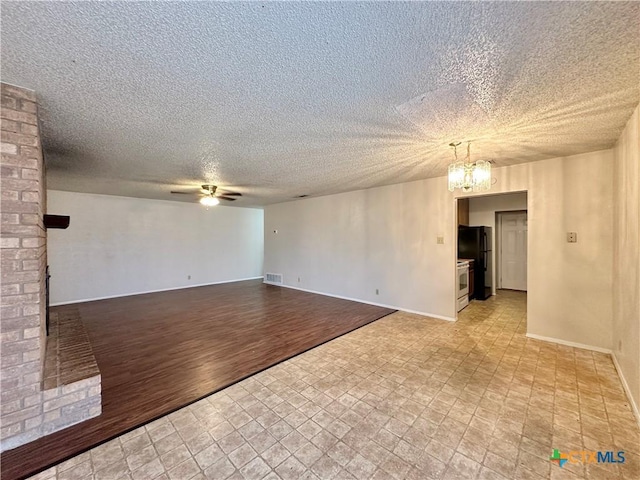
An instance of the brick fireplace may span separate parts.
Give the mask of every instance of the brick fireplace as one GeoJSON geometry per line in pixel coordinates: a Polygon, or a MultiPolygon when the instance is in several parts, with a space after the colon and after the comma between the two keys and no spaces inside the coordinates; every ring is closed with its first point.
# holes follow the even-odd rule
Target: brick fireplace
{"type": "MultiPolygon", "coordinates": [[[[46,230],[43,223],[43,216],[46,212],[45,168],[40,137],[36,96],[34,91],[5,84],[1,84],[1,202],[0,250],[2,272],[1,276],[0,371],[1,375],[0,450],[8,450],[101,413],[100,376],[97,370],[87,370],[92,374],[79,379],[75,377],[68,382],[48,379],[45,383],[45,370],[51,371],[51,362],[59,362],[55,355],[59,348],[55,339],[47,344],[45,325],[46,313],[45,283],[47,259],[46,250],[46,230]]],[[[65,378],[64,373],[56,370],[56,377],[65,378]]]]}

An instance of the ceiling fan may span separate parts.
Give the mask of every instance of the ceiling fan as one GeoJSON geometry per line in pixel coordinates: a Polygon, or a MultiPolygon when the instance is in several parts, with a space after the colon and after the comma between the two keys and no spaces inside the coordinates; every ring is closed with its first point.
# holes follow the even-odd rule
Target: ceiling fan
{"type": "Polygon", "coordinates": [[[238,192],[224,191],[224,193],[216,194],[218,188],[216,185],[208,184],[203,184],[201,187],[199,192],[179,191],[171,191],[171,194],[197,194],[201,196],[199,202],[206,207],[218,205],[220,200],[231,201],[235,201],[237,197],[243,196],[238,192]]]}

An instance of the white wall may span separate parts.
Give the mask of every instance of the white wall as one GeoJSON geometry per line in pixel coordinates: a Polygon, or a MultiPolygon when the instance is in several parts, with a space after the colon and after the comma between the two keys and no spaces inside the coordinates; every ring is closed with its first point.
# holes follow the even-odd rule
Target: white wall
{"type": "Polygon", "coordinates": [[[488,226],[492,228],[492,247],[493,251],[492,260],[492,266],[494,274],[494,280],[492,286],[492,294],[496,295],[496,291],[499,275],[498,268],[498,254],[499,246],[496,240],[497,231],[496,224],[496,212],[527,210],[527,196],[526,192],[472,197],[469,201],[469,226],[488,226]]]}
{"type": "MultiPolygon", "coordinates": [[[[454,195],[448,192],[445,177],[273,205],[265,207],[265,272],[282,273],[286,285],[449,318],[455,317],[455,233],[454,195]],[[437,235],[444,235],[445,245],[436,244],[437,235]]],[[[528,258],[528,330],[530,334],[607,349],[611,348],[612,286],[612,240],[613,150],[597,152],[494,169],[497,180],[490,193],[528,192],[529,245],[528,258]],[[578,243],[566,244],[566,231],[578,231],[578,243]]]]}
{"type": "Polygon", "coordinates": [[[615,147],[615,178],[614,182],[615,223],[616,239],[614,251],[613,308],[613,349],[620,373],[626,383],[628,393],[635,405],[635,411],[640,423],[638,408],[640,404],[640,220],[640,197],[639,193],[640,177],[640,107],[637,107],[615,147]]]}
{"type": "Polygon", "coordinates": [[[263,210],[257,209],[218,206],[208,210],[198,204],[48,190],[48,213],[70,215],[70,227],[65,230],[48,230],[48,258],[51,271],[51,303],[55,304],[235,280],[261,276],[263,256],[263,210]]]}

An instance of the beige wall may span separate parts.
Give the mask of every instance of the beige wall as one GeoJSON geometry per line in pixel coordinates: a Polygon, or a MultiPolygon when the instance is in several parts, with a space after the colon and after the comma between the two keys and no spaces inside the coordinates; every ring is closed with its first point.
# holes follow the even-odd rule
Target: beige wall
{"type": "Polygon", "coordinates": [[[492,286],[492,294],[496,294],[499,276],[498,267],[499,244],[496,240],[496,236],[498,232],[496,226],[496,212],[527,210],[527,196],[526,192],[517,193],[495,194],[474,197],[469,200],[469,226],[488,226],[492,228],[492,238],[493,254],[492,259],[494,276],[494,280],[492,286]]]}
{"type": "MultiPolygon", "coordinates": [[[[284,274],[285,285],[448,318],[455,318],[455,234],[454,195],[448,192],[445,177],[268,206],[265,210],[265,272],[284,274]],[[444,245],[436,243],[437,236],[444,236],[444,245]]],[[[611,348],[613,215],[612,207],[613,185],[613,150],[597,152],[495,169],[494,174],[497,180],[490,193],[527,191],[529,210],[528,332],[532,334],[607,349],[611,348]],[[566,231],[578,232],[578,243],[566,244],[566,231]]]]}
{"type": "Polygon", "coordinates": [[[510,167],[495,169],[493,176],[498,180],[492,188],[492,194],[527,190],[528,198],[528,270],[527,333],[530,335],[609,350],[611,345],[612,296],[611,292],[613,248],[613,209],[612,205],[613,187],[613,150],[607,150],[561,158],[557,158],[510,167]],[[578,243],[566,243],[566,235],[569,231],[578,233],[578,243]]]}
{"type": "Polygon", "coordinates": [[[455,276],[454,261],[453,199],[447,190],[447,184],[440,179],[427,180],[267,206],[265,210],[265,272],[282,273],[286,285],[390,306],[451,319],[455,316],[453,289],[455,276]],[[437,244],[437,236],[444,236],[444,244],[437,244]]]}
{"type": "Polygon", "coordinates": [[[615,220],[614,226],[615,236],[613,272],[613,351],[630,396],[635,404],[636,416],[640,402],[640,225],[640,199],[639,195],[640,175],[640,107],[638,107],[627,124],[615,148],[614,206],[615,220]]]}

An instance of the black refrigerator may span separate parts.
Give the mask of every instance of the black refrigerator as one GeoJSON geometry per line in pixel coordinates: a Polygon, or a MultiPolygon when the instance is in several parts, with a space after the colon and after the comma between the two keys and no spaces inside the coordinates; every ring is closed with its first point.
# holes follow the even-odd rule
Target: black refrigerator
{"type": "Polygon", "coordinates": [[[491,227],[483,226],[459,226],[458,233],[458,259],[474,259],[474,293],[472,298],[480,300],[485,300],[491,296],[492,292],[493,277],[492,264],[492,246],[491,227]]]}

